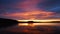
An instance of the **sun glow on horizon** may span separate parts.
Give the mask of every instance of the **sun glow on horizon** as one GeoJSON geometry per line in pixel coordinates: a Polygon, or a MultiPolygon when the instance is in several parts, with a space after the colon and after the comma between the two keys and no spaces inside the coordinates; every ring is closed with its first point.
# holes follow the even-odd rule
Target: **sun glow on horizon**
{"type": "Polygon", "coordinates": [[[47,22],[56,21],[60,21],[60,20],[16,20],[19,22],[26,22],[30,21],[39,22],[47,22]]]}
{"type": "Polygon", "coordinates": [[[50,26],[59,26],[60,23],[51,23],[49,22],[56,21],[60,21],[60,20],[17,20],[20,22],[27,22],[25,23],[18,23],[18,26],[30,26],[34,27],[35,26],[45,26],[43,25],[50,26]],[[33,21],[33,23],[28,23],[29,21],[33,21]],[[43,23],[38,23],[38,22],[42,22],[43,23]],[[34,23],[35,22],[37,23],[34,23]]]}

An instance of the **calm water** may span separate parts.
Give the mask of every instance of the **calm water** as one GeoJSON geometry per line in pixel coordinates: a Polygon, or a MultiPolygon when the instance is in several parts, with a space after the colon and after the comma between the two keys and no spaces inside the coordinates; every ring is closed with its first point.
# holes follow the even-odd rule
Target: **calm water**
{"type": "Polygon", "coordinates": [[[53,25],[55,26],[51,25],[52,26],[48,25],[44,24],[46,25],[38,25],[33,27],[29,26],[20,26],[16,25],[6,28],[0,29],[0,33],[3,34],[60,34],[60,28],[59,24],[55,24],[58,25],[58,26],[53,25]]]}

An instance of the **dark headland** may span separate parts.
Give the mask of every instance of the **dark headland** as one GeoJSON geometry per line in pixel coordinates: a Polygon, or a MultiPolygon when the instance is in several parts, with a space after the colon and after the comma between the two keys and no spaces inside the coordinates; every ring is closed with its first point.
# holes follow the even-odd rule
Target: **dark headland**
{"type": "Polygon", "coordinates": [[[18,21],[10,19],[0,18],[0,28],[3,27],[7,27],[18,24],[18,21]]]}

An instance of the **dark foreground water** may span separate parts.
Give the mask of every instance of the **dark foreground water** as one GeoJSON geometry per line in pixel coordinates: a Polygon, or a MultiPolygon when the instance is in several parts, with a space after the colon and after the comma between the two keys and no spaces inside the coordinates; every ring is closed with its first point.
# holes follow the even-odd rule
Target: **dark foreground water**
{"type": "Polygon", "coordinates": [[[14,25],[16,26],[12,26],[7,28],[1,28],[0,30],[0,34],[60,34],[60,26],[45,26],[47,25],[37,26],[32,27],[30,26],[20,26],[14,25]]]}

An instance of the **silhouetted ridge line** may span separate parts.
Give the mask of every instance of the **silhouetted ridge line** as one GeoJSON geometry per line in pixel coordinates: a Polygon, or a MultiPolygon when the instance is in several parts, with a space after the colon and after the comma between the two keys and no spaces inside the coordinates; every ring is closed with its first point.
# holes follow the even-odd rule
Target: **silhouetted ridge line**
{"type": "Polygon", "coordinates": [[[18,24],[18,21],[10,19],[0,18],[0,27],[8,27],[13,25],[18,24]]]}

